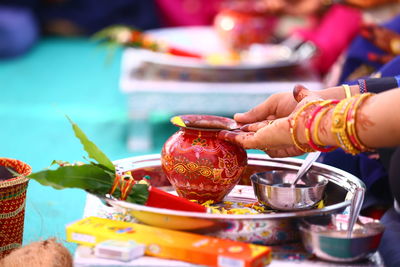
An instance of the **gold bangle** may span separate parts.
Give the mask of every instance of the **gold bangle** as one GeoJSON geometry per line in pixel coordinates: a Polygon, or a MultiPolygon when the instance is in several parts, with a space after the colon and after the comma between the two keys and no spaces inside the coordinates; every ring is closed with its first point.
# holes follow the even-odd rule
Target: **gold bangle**
{"type": "Polygon", "coordinates": [[[373,151],[373,149],[366,146],[362,143],[358,136],[356,126],[358,110],[366,99],[374,95],[373,93],[366,93],[360,95],[353,105],[353,109],[352,109],[348,120],[347,121],[347,131],[350,138],[361,151],[373,151]]]}
{"type": "Polygon", "coordinates": [[[347,122],[346,124],[347,113],[350,107],[352,102],[357,100],[356,96],[351,98],[347,98],[339,102],[333,111],[331,131],[336,134],[337,143],[344,151],[353,155],[360,153],[361,151],[356,148],[355,147],[350,140],[347,134],[347,122]]]}
{"type": "Polygon", "coordinates": [[[350,85],[344,84],[342,86],[344,89],[346,98],[350,98],[352,96],[351,94],[351,90],[349,86],[350,85]]]}
{"type": "Polygon", "coordinates": [[[292,140],[295,146],[300,150],[304,152],[313,152],[315,151],[311,148],[307,146],[302,145],[298,140],[297,135],[297,123],[299,115],[309,107],[313,105],[315,105],[320,103],[323,101],[313,101],[309,102],[304,105],[295,113],[290,122],[290,131],[292,140]]]}
{"type": "Polygon", "coordinates": [[[318,117],[316,118],[315,125],[313,131],[313,137],[315,141],[316,144],[322,146],[326,146],[320,139],[318,133],[320,123],[323,116],[331,109],[330,106],[326,106],[320,113],[318,117]]]}

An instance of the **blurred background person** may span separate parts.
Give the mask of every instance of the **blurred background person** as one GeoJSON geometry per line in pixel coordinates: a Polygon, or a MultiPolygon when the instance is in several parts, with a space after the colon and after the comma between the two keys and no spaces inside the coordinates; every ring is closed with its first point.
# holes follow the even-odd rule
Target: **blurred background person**
{"type": "Polygon", "coordinates": [[[369,18],[365,14],[375,10],[381,10],[378,17],[382,20],[391,19],[393,15],[393,10],[398,9],[398,1],[394,0],[370,0],[366,1],[360,0],[345,0],[341,1],[321,0],[265,0],[261,2],[260,9],[263,9],[265,13],[282,16],[303,17],[302,27],[293,27],[288,30],[283,27],[283,32],[290,38],[305,41],[310,41],[317,47],[318,51],[313,60],[314,67],[319,71],[322,76],[326,75],[342,53],[346,51],[349,45],[360,32],[362,24],[369,18]],[[397,7],[393,8],[391,4],[395,4],[397,7]],[[381,7],[390,7],[384,9],[381,7]]]}

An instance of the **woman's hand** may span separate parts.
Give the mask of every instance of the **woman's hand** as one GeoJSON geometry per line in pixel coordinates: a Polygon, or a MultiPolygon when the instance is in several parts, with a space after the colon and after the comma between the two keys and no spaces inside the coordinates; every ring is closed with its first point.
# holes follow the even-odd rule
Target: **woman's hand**
{"type": "Polygon", "coordinates": [[[292,92],[286,92],[274,94],[269,97],[262,103],[248,111],[244,113],[238,113],[234,115],[234,118],[238,123],[245,124],[260,122],[267,120],[274,120],[280,118],[286,117],[290,115],[298,104],[294,96],[294,94],[298,95],[301,90],[306,89],[301,85],[296,85],[292,92]]]}
{"type": "MultiPolygon", "coordinates": [[[[305,153],[295,146],[291,137],[290,128],[290,124],[295,112],[310,101],[321,100],[319,96],[308,90],[302,86],[296,86],[290,99],[288,95],[286,94],[276,94],[282,96],[285,100],[276,99],[270,102],[271,106],[269,104],[268,99],[262,104],[242,115],[247,119],[247,122],[255,121],[243,126],[239,131],[220,131],[219,138],[235,143],[246,149],[259,149],[265,151],[270,157],[280,157],[297,156],[305,153]],[[283,108],[286,106],[278,103],[291,99],[289,102],[294,101],[294,108],[283,108]],[[272,120],[270,118],[275,118],[288,112],[287,116],[272,120]],[[279,111],[276,107],[280,107],[279,111]]],[[[304,121],[300,116],[297,130],[298,140],[303,144],[307,144],[304,134],[304,121]]]]}
{"type": "MultiPolygon", "coordinates": [[[[293,90],[293,92],[286,92],[274,94],[267,98],[264,102],[244,113],[238,113],[234,115],[234,119],[240,124],[247,124],[265,121],[266,120],[273,120],[289,116],[293,111],[301,100],[306,96],[311,94],[324,99],[341,99],[345,98],[345,93],[343,87],[340,86],[327,88],[322,90],[314,91],[310,91],[301,85],[296,85],[293,90]],[[305,91],[307,95],[302,95],[305,91]]],[[[358,85],[350,86],[352,96],[353,95],[358,94],[360,90],[358,85]]]]}

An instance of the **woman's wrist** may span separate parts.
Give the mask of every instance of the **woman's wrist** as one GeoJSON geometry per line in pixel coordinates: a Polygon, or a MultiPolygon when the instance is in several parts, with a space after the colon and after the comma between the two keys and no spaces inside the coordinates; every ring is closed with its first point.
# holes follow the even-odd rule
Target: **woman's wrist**
{"type": "Polygon", "coordinates": [[[318,131],[320,140],[324,145],[333,146],[338,146],[345,150],[346,152],[354,155],[364,151],[371,151],[369,140],[365,140],[363,125],[365,123],[363,120],[363,108],[369,101],[374,94],[369,93],[359,94],[350,98],[341,100],[336,106],[331,107],[329,111],[321,118],[321,122],[316,130],[318,131]]]}
{"type": "MultiPolygon", "coordinates": [[[[324,99],[338,99],[340,100],[346,98],[346,94],[344,89],[343,86],[334,86],[336,87],[332,87],[321,90],[314,91],[312,92],[324,99]]],[[[351,85],[350,88],[351,95],[353,96],[360,93],[360,89],[359,85],[351,85]]]]}
{"type": "Polygon", "coordinates": [[[319,137],[322,143],[328,146],[337,146],[337,142],[335,134],[331,131],[332,126],[332,122],[333,112],[334,108],[332,106],[325,114],[321,119],[321,121],[318,129],[319,135],[319,137]]]}

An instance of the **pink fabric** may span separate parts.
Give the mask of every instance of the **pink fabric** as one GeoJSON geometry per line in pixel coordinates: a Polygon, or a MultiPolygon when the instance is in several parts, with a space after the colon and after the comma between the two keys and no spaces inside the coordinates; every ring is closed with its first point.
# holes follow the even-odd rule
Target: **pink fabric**
{"type": "Polygon", "coordinates": [[[159,10],[163,26],[167,27],[184,26],[207,25],[211,25],[216,14],[218,10],[220,4],[223,0],[156,0],[157,5],[159,10]]]}
{"type": "Polygon", "coordinates": [[[316,23],[315,27],[311,29],[297,29],[294,34],[300,35],[303,39],[311,41],[316,45],[319,51],[313,62],[316,69],[320,71],[321,74],[325,74],[337,59],[341,53],[345,50],[356,35],[359,32],[362,21],[362,15],[360,10],[348,6],[340,5],[335,5],[330,8],[322,19],[316,23]]]}

